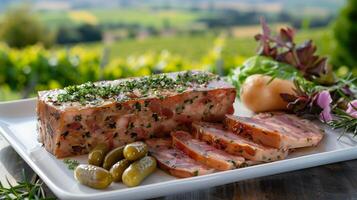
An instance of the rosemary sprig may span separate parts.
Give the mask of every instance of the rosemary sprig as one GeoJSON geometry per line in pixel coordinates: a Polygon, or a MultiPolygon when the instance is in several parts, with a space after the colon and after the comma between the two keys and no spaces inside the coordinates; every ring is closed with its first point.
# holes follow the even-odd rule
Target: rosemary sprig
{"type": "Polygon", "coordinates": [[[27,180],[24,170],[22,172],[24,179],[24,181],[18,182],[15,184],[11,184],[9,180],[6,178],[8,186],[10,187],[5,187],[0,181],[0,200],[7,199],[39,199],[44,200],[57,199],[53,197],[47,197],[45,192],[43,188],[43,183],[37,176],[31,181],[27,180]]]}
{"type": "Polygon", "coordinates": [[[357,134],[357,118],[355,118],[350,115],[343,110],[337,107],[333,109],[334,115],[337,118],[327,123],[334,129],[343,129],[343,134],[342,132],[341,136],[345,134],[346,133],[352,133],[354,138],[357,134]]]}

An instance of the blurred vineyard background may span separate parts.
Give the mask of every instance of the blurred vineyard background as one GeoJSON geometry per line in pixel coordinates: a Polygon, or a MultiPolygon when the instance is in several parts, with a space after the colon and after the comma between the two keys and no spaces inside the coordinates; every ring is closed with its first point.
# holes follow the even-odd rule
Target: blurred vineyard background
{"type": "Polygon", "coordinates": [[[260,31],[259,19],[262,15],[276,31],[281,26],[293,26],[297,31],[297,39],[300,43],[310,38],[317,44],[319,53],[328,56],[338,75],[350,73],[357,74],[357,10],[357,0],[327,0],[252,0],[223,0],[219,1],[207,0],[120,0],[111,1],[93,0],[70,0],[66,1],[50,0],[0,0],[0,101],[17,99],[35,96],[36,91],[57,88],[89,81],[105,80],[191,69],[209,70],[222,75],[227,75],[230,70],[240,65],[247,58],[254,55],[257,45],[253,36],[260,31]]]}

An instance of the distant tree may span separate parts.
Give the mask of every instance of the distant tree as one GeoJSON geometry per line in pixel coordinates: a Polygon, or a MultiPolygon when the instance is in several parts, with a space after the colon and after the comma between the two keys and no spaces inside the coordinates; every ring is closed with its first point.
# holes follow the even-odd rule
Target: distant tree
{"type": "Polygon", "coordinates": [[[128,34],[127,37],[131,39],[132,39],[136,37],[137,37],[138,33],[138,29],[136,28],[131,28],[133,27],[127,29],[128,34]]]}
{"type": "Polygon", "coordinates": [[[59,44],[64,44],[77,43],[81,41],[81,36],[77,29],[72,27],[66,26],[62,26],[58,28],[57,33],[56,42],[59,44]]]}
{"type": "Polygon", "coordinates": [[[348,0],[347,5],[340,11],[340,15],[336,21],[334,29],[334,33],[337,43],[336,49],[333,56],[333,63],[337,66],[343,66],[341,65],[347,66],[352,69],[357,67],[357,0],[348,0]]]}
{"type": "Polygon", "coordinates": [[[98,41],[102,39],[102,31],[99,27],[88,24],[84,24],[79,27],[78,26],[78,31],[80,34],[82,38],[82,41],[90,42],[94,41],[98,41]]]}
{"type": "Polygon", "coordinates": [[[53,36],[36,17],[32,12],[30,8],[26,6],[20,6],[22,7],[17,7],[9,10],[2,19],[0,23],[0,39],[7,43],[9,46],[13,47],[20,48],[38,43],[42,43],[43,45],[47,46],[51,45],[53,40],[53,36]]]}
{"type": "Polygon", "coordinates": [[[151,36],[155,36],[159,35],[159,30],[153,26],[149,26],[148,28],[147,26],[147,31],[149,32],[151,36]]]}
{"type": "Polygon", "coordinates": [[[68,44],[72,43],[89,42],[98,41],[102,40],[102,31],[100,27],[99,26],[95,26],[88,24],[81,24],[83,25],[75,26],[63,26],[58,29],[57,34],[56,42],[60,44],[68,44]]]}

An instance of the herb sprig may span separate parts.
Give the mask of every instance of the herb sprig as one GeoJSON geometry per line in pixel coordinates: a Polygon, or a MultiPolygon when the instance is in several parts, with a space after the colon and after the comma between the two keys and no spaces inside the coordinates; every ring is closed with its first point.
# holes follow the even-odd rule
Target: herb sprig
{"type": "Polygon", "coordinates": [[[343,110],[339,108],[336,108],[333,110],[336,117],[337,118],[327,123],[334,129],[343,129],[343,131],[341,135],[342,136],[347,133],[352,133],[354,137],[357,135],[357,118],[355,118],[350,115],[343,110]]]}
{"type": "Polygon", "coordinates": [[[73,170],[79,165],[79,162],[77,160],[69,159],[64,159],[63,161],[67,166],[68,169],[73,170]]]}
{"type": "Polygon", "coordinates": [[[24,181],[18,182],[15,184],[11,184],[9,180],[7,178],[7,183],[10,187],[5,187],[0,181],[0,199],[39,199],[44,200],[57,199],[52,197],[48,197],[45,192],[43,187],[43,183],[37,176],[37,175],[34,177],[32,181],[27,180],[24,170],[23,170],[22,174],[23,172],[24,181]]]}

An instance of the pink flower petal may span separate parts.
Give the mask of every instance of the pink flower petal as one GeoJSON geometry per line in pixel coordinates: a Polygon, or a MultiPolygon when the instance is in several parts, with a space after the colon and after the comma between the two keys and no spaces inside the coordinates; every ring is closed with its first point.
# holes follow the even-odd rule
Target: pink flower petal
{"type": "Polygon", "coordinates": [[[356,111],[357,105],[357,100],[355,100],[351,101],[348,105],[348,109],[347,107],[346,113],[347,113],[352,116],[352,117],[357,118],[357,109],[356,111]]]}
{"type": "Polygon", "coordinates": [[[317,99],[317,103],[323,110],[325,107],[329,107],[330,105],[331,102],[332,104],[332,100],[330,94],[327,90],[323,90],[325,91],[320,92],[317,99]]]}
{"type": "Polygon", "coordinates": [[[332,120],[331,108],[330,104],[332,103],[332,99],[330,95],[329,91],[325,90],[321,92],[318,95],[316,102],[319,107],[323,109],[323,110],[320,114],[320,119],[323,121],[328,122],[332,120]]]}
{"type": "Polygon", "coordinates": [[[333,120],[331,112],[331,108],[330,107],[326,107],[320,114],[320,120],[325,121],[323,122],[328,122],[332,120],[333,120]]]}

